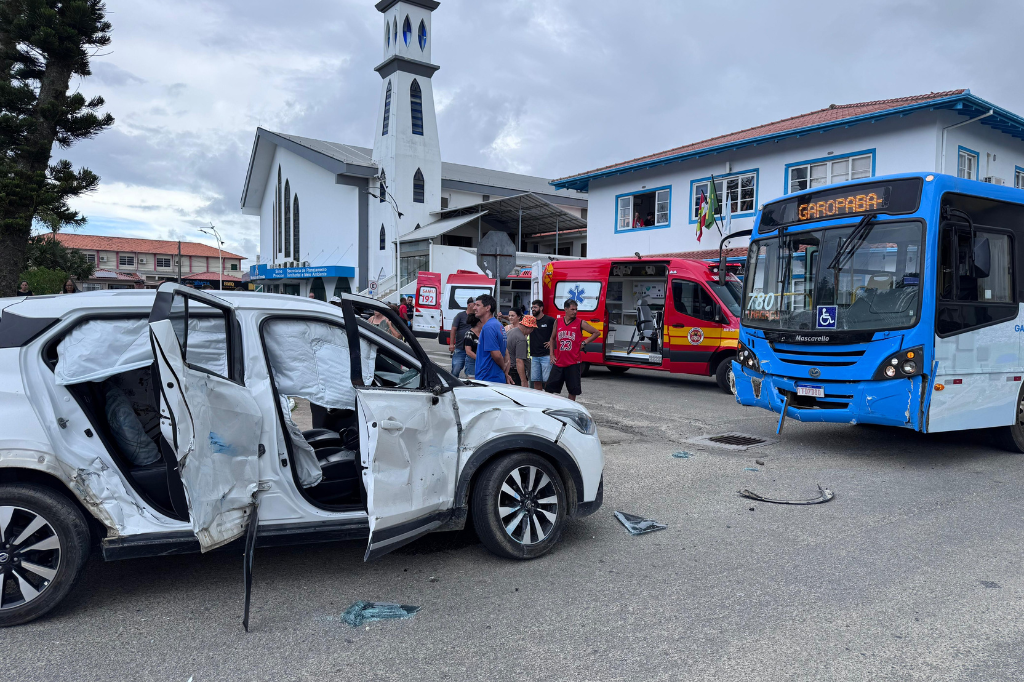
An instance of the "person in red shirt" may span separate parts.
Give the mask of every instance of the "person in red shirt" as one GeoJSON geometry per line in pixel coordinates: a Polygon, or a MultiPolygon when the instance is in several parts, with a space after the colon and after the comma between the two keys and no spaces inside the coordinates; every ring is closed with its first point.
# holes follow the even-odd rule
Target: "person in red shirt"
{"type": "Polygon", "coordinates": [[[592,336],[597,334],[597,329],[577,317],[578,308],[576,301],[569,299],[564,304],[564,315],[557,318],[550,345],[551,357],[551,370],[549,379],[545,386],[545,391],[551,393],[560,393],[564,384],[571,400],[575,400],[582,393],[581,380],[580,354],[583,343],[592,336]],[[584,330],[588,333],[587,338],[582,337],[584,330]]]}
{"type": "Polygon", "coordinates": [[[408,323],[408,308],[406,304],[406,298],[402,296],[399,300],[400,303],[399,308],[399,315],[403,322],[408,323]]]}

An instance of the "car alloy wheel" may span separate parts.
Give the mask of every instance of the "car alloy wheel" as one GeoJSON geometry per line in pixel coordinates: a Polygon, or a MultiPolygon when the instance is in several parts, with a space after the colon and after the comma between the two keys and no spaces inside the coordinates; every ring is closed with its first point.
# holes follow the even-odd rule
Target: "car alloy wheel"
{"type": "Polygon", "coordinates": [[[11,609],[22,606],[40,597],[49,586],[57,573],[61,559],[61,545],[59,537],[47,519],[33,511],[18,506],[0,506],[0,610],[11,609]]]}
{"type": "Polygon", "coordinates": [[[503,483],[497,501],[499,518],[510,538],[523,545],[531,545],[543,541],[550,533],[555,526],[558,515],[558,497],[552,479],[537,467],[530,465],[513,468],[503,483]]]}

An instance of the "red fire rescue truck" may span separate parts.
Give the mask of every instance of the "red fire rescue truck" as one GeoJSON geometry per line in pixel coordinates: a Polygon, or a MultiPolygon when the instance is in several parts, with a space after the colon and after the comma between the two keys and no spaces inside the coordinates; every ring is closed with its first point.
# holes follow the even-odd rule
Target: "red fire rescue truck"
{"type": "Polygon", "coordinates": [[[582,360],[584,372],[592,365],[604,365],[614,373],[623,373],[632,368],[657,369],[665,371],[715,377],[719,386],[726,392],[735,392],[731,360],[736,354],[742,294],[739,279],[729,274],[724,285],[717,278],[718,264],[696,260],[651,257],[626,259],[593,259],[551,262],[545,266],[542,283],[546,314],[554,316],[561,314],[566,300],[577,301],[580,317],[600,331],[583,346],[582,360]]]}

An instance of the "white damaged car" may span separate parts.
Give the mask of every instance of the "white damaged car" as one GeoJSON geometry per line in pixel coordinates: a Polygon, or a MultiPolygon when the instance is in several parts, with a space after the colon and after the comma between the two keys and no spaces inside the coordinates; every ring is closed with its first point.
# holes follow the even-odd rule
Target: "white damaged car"
{"type": "Polygon", "coordinates": [[[463,528],[469,518],[485,547],[500,556],[523,559],[541,556],[557,542],[567,518],[593,513],[603,501],[603,455],[594,422],[584,407],[563,398],[525,389],[460,381],[430,362],[409,329],[381,303],[346,295],[341,306],[271,294],[219,292],[217,296],[168,283],[156,291],[114,291],[0,300],[0,626],[25,623],[49,611],[72,590],[92,546],[98,543],[106,560],[211,550],[235,541],[246,546],[247,569],[255,546],[367,538],[366,560],[376,558],[426,533],[463,528]],[[309,400],[314,428],[302,432],[292,419],[289,397],[309,400]]]}

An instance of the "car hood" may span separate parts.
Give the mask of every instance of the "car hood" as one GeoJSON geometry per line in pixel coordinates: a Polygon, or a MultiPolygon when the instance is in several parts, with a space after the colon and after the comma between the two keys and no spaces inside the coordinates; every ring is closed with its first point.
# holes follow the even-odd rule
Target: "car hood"
{"type": "Polygon", "coordinates": [[[489,388],[495,392],[509,399],[522,406],[543,409],[561,409],[574,408],[590,414],[582,405],[559,395],[528,388],[506,384],[488,383],[489,388]]]}

